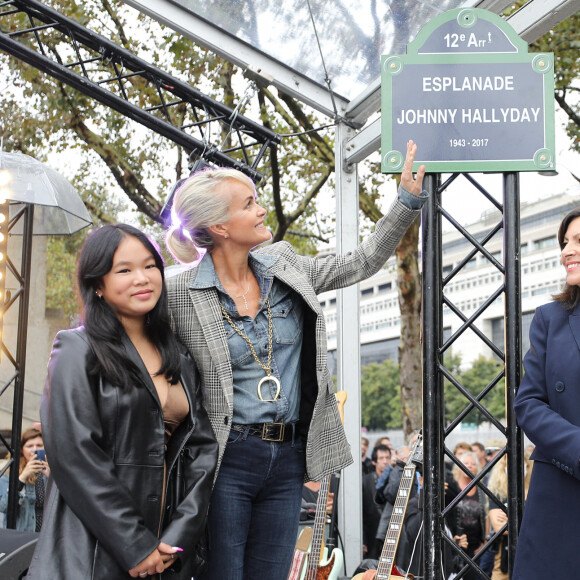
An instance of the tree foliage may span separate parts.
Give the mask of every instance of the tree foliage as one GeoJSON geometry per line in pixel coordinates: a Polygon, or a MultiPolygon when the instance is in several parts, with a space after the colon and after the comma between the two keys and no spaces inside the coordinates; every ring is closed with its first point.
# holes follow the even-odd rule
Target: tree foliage
{"type": "MultiPolygon", "coordinates": [[[[580,61],[578,57],[580,48],[580,14],[576,13],[539,39],[531,45],[531,50],[539,52],[554,52],[555,58],[555,99],[568,118],[566,129],[567,133],[571,140],[570,148],[580,153],[580,61]]],[[[575,172],[576,179],[580,179],[580,172],[575,172]]]]}
{"type": "MultiPolygon", "coordinates": [[[[580,48],[580,12],[576,12],[530,45],[529,50],[533,52],[553,52],[555,59],[555,99],[562,110],[566,113],[568,120],[566,127],[566,131],[571,141],[569,148],[580,153],[580,60],[578,56],[580,48]]],[[[525,2],[520,0],[511,7],[508,13],[521,7],[525,2]]],[[[580,181],[580,173],[576,171],[574,177],[580,181]]]]}
{"type": "MultiPolygon", "coordinates": [[[[95,224],[132,220],[160,237],[163,229],[156,225],[163,202],[173,183],[187,174],[187,153],[178,146],[15,58],[1,54],[0,67],[5,72],[6,86],[0,97],[3,114],[0,124],[0,133],[6,150],[19,150],[41,160],[51,159],[51,164],[73,182],[92,214],[95,224]]],[[[333,218],[318,211],[317,198],[323,188],[333,186],[331,176],[334,170],[333,135],[329,130],[307,133],[322,124],[314,113],[291,98],[266,88],[259,91],[258,97],[243,114],[256,118],[284,137],[281,145],[270,150],[269,159],[259,168],[266,178],[259,184],[260,201],[269,211],[266,222],[273,232],[274,240],[288,239],[301,253],[314,253],[318,240],[326,240],[333,227],[333,218]]],[[[248,83],[237,68],[197,46],[192,42],[129,8],[121,2],[105,0],[89,0],[83,3],[49,0],[46,4],[135,54],[233,108],[240,101],[248,83]]],[[[50,248],[54,259],[49,266],[48,283],[58,288],[48,290],[49,307],[66,308],[74,302],[72,290],[67,294],[64,277],[52,267],[68,261],[58,253],[70,251],[70,243],[53,243],[50,248]]],[[[128,89],[145,102],[153,88],[133,78],[128,89]]],[[[60,61],[65,61],[63,44],[55,33],[48,43],[52,54],[60,61]]],[[[178,122],[188,122],[184,111],[175,111],[174,115],[184,115],[178,122]]],[[[219,142],[222,135],[213,138],[219,142]]]]}
{"type": "MultiPolygon", "coordinates": [[[[497,420],[505,420],[505,381],[503,377],[497,380],[502,375],[503,365],[494,359],[481,356],[474,361],[469,369],[461,369],[461,359],[457,354],[445,358],[445,367],[454,378],[454,382],[448,380],[444,380],[444,391],[446,423],[449,423],[461,414],[470,403],[467,397],[461,392],[461,388],[475,398],[479,397],[485,390],[490,389],[480,400],[481,405],[487,409],[497,420]]],[[[462,420],[466,423],[474,423],[478,425],[489,421],[488,417],[475,406],[462,420]]]]}
{"type": "MultiPolygon", "coordinates": [[[[392,360],[385,360],[382,364],[373,363],[363,367],[361,381],[362,396],[361,400],[362,410],[362,425],[371,430],[382,430],[400,428],[404,427],[405,417],[401,411],[401,396],[399,366],[392,360]]],[[[497,360],[481,356],[467,368],[462,367],[461,356],[453,354],[445,357],[444,366],[458,384],[472,396],[476,398],[493,383],[487,394],[481,398],[481,403],[497,420],[505,420],[505,382],[503,378],[496,380],[501,373],[503,366],[497,360]]],[[[444,380],[445,415],[447,425],[461,414],[469,404],[467,397],[449,380],[444,380]]],[[[489,421],[488,417],[476,408],[464,417],[463,422],[479,424],[489,421]]]]}
{"type": "Polygon", "coordinates": [[[361,379],[361,393],[362,425],[371,430],[381,430],[395,428],[400,428],[402,424],[399,381],[399,367],[393,360],[385,360],[382,364],[372,363],[363,367],[361,379]]]}

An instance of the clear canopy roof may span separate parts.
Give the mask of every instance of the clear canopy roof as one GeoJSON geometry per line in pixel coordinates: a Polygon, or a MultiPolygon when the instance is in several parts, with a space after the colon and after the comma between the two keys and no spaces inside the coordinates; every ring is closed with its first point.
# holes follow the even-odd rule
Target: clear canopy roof
{"type": "MultiPolygon", "coordinates": [[[[125,0],[131,5],[245,70],[260,71],[279,89],[330,116],[339,115],[348,118],[357,126],[362,126],[379,107],[381,55],[405,54],[406,47],[426,24],[441,13],[458,8],[480,8],[500,13],[511,4],[510,0],[198,0],[125,0]],[[333,94],[328,90],[327,77],[333,94]]],[[[580,0],[527,0],[523,7],[508,19],[518,34],[529,43],[580,8],[580,0]]]]}
{"type": "Polygon", "coordinates": [[[380,58],[382,54],[404,54],[406,46],[415,36],[424,24],[442,12],[464,6],[474,6],[475,0],[440,0],[429,2],[422,0],[283,0],[252,0],[241,2],[237,0],[172,0],[172,1],[247,44],[270,56],[319,84],[325,84],[325,64],[333,91],[349,100],[360,93],[380,75],[380,58]]]}

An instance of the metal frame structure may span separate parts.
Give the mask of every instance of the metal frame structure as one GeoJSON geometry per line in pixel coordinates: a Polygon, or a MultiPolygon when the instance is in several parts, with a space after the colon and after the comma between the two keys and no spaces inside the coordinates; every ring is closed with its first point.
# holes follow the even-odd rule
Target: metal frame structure
{"type": "MultiPolygon", "coordinates": [[[[275,59],[227,34],[198,16],[176,4],[162,0],[127,0],[128,4],[179,33],[243,69],[250,67],[262,69],[273,77],[273,85],[283,92],[305,103],[329,117],[334,117],[335,113],[331,95],[326,87],[299,73],[275,59]]],[[[334,95],[335,102],[339,115],[346,114],[348,101],[338,95],[334,95]]]]}
{"type": "MultiPolygon", "coordinates": [[[[16,34],[0,34],[0,48],[20,58],[185,147],[216,163],[239,168],[252,174],[269,144],[278,142],[276,135],[225,108],[106,40],[33,0],[12,0],[0,4],[0,26],[9,9],[29,14],[31,25],[16,34]],[[249,137],[259,150],[252,162],[241,143],[232,153],[241,152],[244,165],[218,151],[209,152],[205,140],[188,136],[188,130],[205,126],[202,121],[186,127],[172,126],[170,109],[176,103],[184,103],[200,111],[199,116],[226,124],[232,133],[249,137]],[[61,38],[70,38],[72,51],[78,56],[64,66],[50,58],[50,50],[37,52],[16,37],[28,34],[36,40],[49,29],[61,38]],[[131,102],[124,90],[125,79],[138,74],[157,89],[159,100],[142,109],[131,102]],[[113,71],[96,79],[90,79],[89,68],[94,61],[102,67],[110,63],[113,71]]],[[[272,85],[337,121],[336,141],[337,245],[339,251],[348,251],[358,243],[358,182],[356,165],[380,147],[380,119],[372,119],[380,107],[380,80],[373,83],[360,95],[348,102],[330,93],[323,85],[300,74],[265,54],[225,34],[167,0],[127,0],[129,4],[242,68],[259,68],[273,77],[272,85]]],[[[450,428],[444,425],[442,386],[445,373],[442,361],[444,348],[442,330],[443,280],[441,270],[441,207],[439,202],[443,189],[439,175],[427,175],[425,184],[432,196],[423,214],[423,255],[431,257],[423,263],[424,289],[424,333],[425,537],[435,540],[425,545],[426,579],[440,579],[441,546],[443,453],[450,455],[443,442],[450,428]]],[[[503,291],[506,303],[506,330],[505,375],[507,383],[508,424],[504,431],[509,441],[505,452],[511,458],[509,470],[511,503],[508,509],[510,538],[516,538],[521,514],[522,466],[521,436],[513,419],[511,405],[519,379],[521,354],[519,287],[519,190],[517,174],[505,174],[503,213],[505,255],[503,291]]],[[[339,387],[348,384],[351,395],[345,428],[357,451],[360,435],[360,359],[351,355],[359,351],[358,306],[358,288],[349,288],[338,293],[339,337],[339,387]],[[343,353],[350,353],[348,363],[343,353]]],[[[530,43],[580,8],[580,0],[531,0],[508,20],[519,34],[530,43]]],[[[361,489],[359,467],[357,463],[344,471],[340,507],[347,566],[350,570],[360,560],[361,518],[356,499],[361,489]]],[[[505,0],[482,0],[473,6],[499,13],[511,3],[505,0]]],[[[484,409],[479,401],[480,397],[468,397],[468,407],[484,409]]],[[[465,328],[473,326],[474,316],[465,320],[465,328]]],[[[473,249],[487,255],[483,244],[473,249]]],[[[509,545],[512,557],[516,539],[509,545]]]]}
{"type": "Polygon", "coordinates": [[[509,530],[509,564],[512,571],[523,506],[523,462],[522,435],[513,415],[513,400],[520,381],[522,356],[521,345],[520,245],[519,238],[519,177],[517,173],[503,173],[503,204],[499,204],[470,174],[461,174],[486,198],[501,212],[502,219],[487,231],[482,239],[475,238],[443,208],[442,198],[446,189],[460,174],[454,174],[442,184],[440,174],[427,175],[425,187],[431,195],[423,214],[423,280],[424,292],[423,315],[423,386],[424,430],[427,435],[424,440],[424,482],[425,488],[424,537],[434,539],[424,544],[425,566],[425,577],[431,580],[443,580],[442,564],[444,544],[463,558],[465,565],[457,577],[461,578],[468,569],[478,570],[483,578],[488,578],[477,566],[480,557],[505,530],[509,530]],[[508,493],[510,500],[507,507],[508,523],[489,540],[473,560],[467,557],[444,531],[444,517],[476,485],[498,505],[503,505],[486,486],[485,479],[504,454],[508,454],[508,493]],[[466,472],[461,463],[445,445],[445,439],[459,424],[476,407],[507,440],[506,446],[472,481],[451,503],[444,505],[444,458],[448,458],[466,472]],[[444,354],[466,330],[471,330],[503,363],[503,368],[477,396],[472,396],[444,365],[444,354]],[[477,253],[483,255],[503,276],[503,282],[468,319],[445,294],[445,288],[477,253]],[[447,219],[472,247],[457,266],[445,277],[442,271],[442,218],[447,219]],[[476,321],[493,302],[503,295],[504,301],[506,338],[504,352],[477,328],[476,321]],[[498,384],[505,377],[506,401],[506,427],[489,412],[481,402],[498,384]],[[463,394],[466,405],[461,413],[446,426],[444,407],[444,380],[463,394]],[[460,318],[463,325],[446,340],[443,339],[443,309],[444,305],[460,318]],[[484,246],[499,232],[503,232],[504,262],[502,265],[484,246]]]}
{"type": "Polygon", "coordinates": [[[193,87],[139,58],[113,42],[93,32],[49,7],[35,0],[10,0],[0,3],[0,30],[10,30],[0,33],[0,48],[105,105],[140,123],[209,162],[241,170],[255,180],[262,179],[257,167],[271,144],[280,143],[280,137],[272,131],[202,93],[193,87]],[[188,111],[188,123],[181,125],[177,124],[173,112],[184,105],[188,111]],[[223,150],[209,139],[216,133],[233,142],[223,150]],[[155,90],[145,99],[142,91],[133,87],[151,87],[155,90]]]}
{"type": "MultiPolygon", "coordinates": [[[[26,358],[26,352],[31,274],[32,237],[34,213],[34,205],[28,204],[17,204],[21,207],[9,221],[8,232],[12,231],[18,223],[23,225],[21,259],[19,269],[7,255],[7,266],[19,286],[13,294],[2,298],[0,305],[0,315],[3,319],[6,312],[18,301],[18,316],[16,350],[15,354],[11,353],[6,344],[0,340],[0,345],[2,352],[8,359],[14,368],[14,374],[0,386],[0,397],[12,386],[13,390],[13,409],[11,439],[9,444],[4,437],[0,436],[0,441],[10,454],[10,458],[0,472],[1,476],[12,466],[18,467],[20,459],[20,442],[22,430],[22,420],[26,358]]],[[[6,524],[8,528],[15,528],[18,508],[18,493],[19,469],[10,469],[8,506],[6,514],[6,524]]]]}

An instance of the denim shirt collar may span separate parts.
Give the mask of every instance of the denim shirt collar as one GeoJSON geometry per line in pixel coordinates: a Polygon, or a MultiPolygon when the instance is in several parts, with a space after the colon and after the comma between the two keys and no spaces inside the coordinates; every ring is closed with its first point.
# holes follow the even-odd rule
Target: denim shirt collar
{"type": "MultiPolygon", "coordinates": [[[[223,289],[216,272],[213,261],[209,252],[206,252],[196,268],[189,285],[189,289],[205,289],[214,287],[223,289]]],[[[274,275],[268,270],[278,261],[278,255],[257,254],[250,251],[249,258],[250,266],[255,273],[265,278],[270,278],[274,275]]]]}

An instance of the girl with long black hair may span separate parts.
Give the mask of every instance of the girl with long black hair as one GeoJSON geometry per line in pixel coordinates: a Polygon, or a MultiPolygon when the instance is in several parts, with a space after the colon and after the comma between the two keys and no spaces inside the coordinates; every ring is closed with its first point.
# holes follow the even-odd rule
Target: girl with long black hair
{"type": "Polygon", "coordinates": [[[28,579],[64,580],[142,578],[149,576],[190,579],[193,573],[194,547],[203,533],[217,457],[217,444],[203,408],[196,369],[189,353],[176,342],[169,325],[163,261],[158,249],[145,234],[129,225],[108,225],[94,232],[87,240],[81,252],[78,269],[78,284],[84,306],[84,327],[58,332],[48,366],[48,376],[41,405],[41,420],[47,455],[51,458],[52,480],[46,502],[42,532],[29,570],[28,579]]]}

